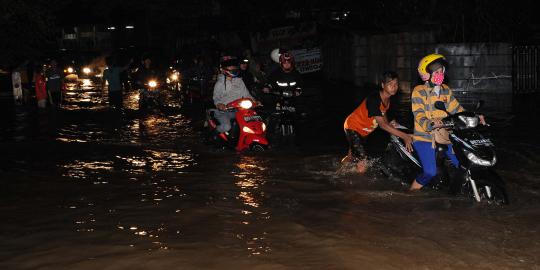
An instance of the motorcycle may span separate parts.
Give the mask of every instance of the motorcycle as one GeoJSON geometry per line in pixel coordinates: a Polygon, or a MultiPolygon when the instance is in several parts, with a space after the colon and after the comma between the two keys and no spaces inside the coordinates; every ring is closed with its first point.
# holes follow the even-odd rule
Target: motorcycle
{"type": "MultiPolygon", "coordinates": [[[[231,129],[228,133],[220,133],[216,136],[211,136],[215,139],[239,152],[249,149],[253,151],[264,151],[268,146],[268,142],[265,136],[266,126],[261,117],[254,111],[255,103],[252,99],[246,98],[241,98],[236,100],[235,100],[226,105],[226,111],[235,112],[235,118],[232,122],[231,129]]],[[[214,116],[218,109],[208,109],[206,115],[205,127],[209,129],[210,134],[217,134],[216,128],[220,124],[214,116]]]]}
{"type": "Polygon", "coordinates": [[[168,73],[167,74],[166,82],[169,89],[176,92],[179,92],[181,88],[180,72],[178,70],[174,69],[170,69],[168,73]]]}
{"type": "Polygon", "coordinates": [[[290,83],[277,83],[279,88],[266,94],[278,97],[272,104],[273,109],[264,113],[266,121],[269,126],[269,136],[271,140],[278,141],[289,141],[295,138],[294,137],[296,132],[296,126],[297,110],[294,101],[295,98],[301,94],[301,89],[290,83]]]}
{"type": "Polygon", "coordinates": [[[140,95],[139,96],[139,109],[143,109],[142,110],[150,108],[157,109],[162,106],[162,100],[161,93],[163,85],[161,81],[157,79],[150,79],[143,84],[139,91],[140,95]]]}
{"type": "MultiPolygon", "coordinates": [[[[442,119],[443,127],[449,131],[452,147],[460,164],[460,169],[454,168],[444,157],[447,149],[447,145],[436,144],[437,176],[431,181],[430,186],[436,189],[447,186],[451,193],[461,193],[473,198],[477,202],[486,201],[504,205],[509,203],[504,181],[494,170],[497,160],[494,143],[483,132],[484,128],[479,126],[479,118],[476,113],[467,111],[454,114],[447,112],[443,102],[437,101],[434,105],[436,109],[444,111],[449,115],[442,119]]],[[[383,172],[390,176],[406,177],[406,179],[412,179],[422,171],[422,166],[415,152],[408,152],[402,140],[392,134],[383,159],[383,172]]],[[[405,127],[399,126],[405,132],[409,131],[405,127]]],[[[481,103],[478,103],[476,108],[480,109],[481,103]]]]}

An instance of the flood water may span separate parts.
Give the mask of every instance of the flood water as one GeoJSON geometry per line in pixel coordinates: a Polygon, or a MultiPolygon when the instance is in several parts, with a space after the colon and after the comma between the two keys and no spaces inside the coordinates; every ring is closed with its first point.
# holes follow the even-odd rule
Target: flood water
{"type": "Polygon", "coordinates": [[[406,185],[388,179],[374,169],[364,175],[340,172],[340,160],[346,152],[346,143],[340,129],[342,118],[336,124],[331,115],[312,117],[295,146],[275,148],[263,153],[239,154],[207,145],[203,142],[199,118],[172,103],[166,110],[146,113],[137,112],[137,92],[126,93],[124,114],[109,110],[100,90],[90,81],[71,85],[65,97],[66,102],[60,110],[39,112],[32,107],[14,106],[7,100],[2,101],[2,122],[0,134],[0,269],[540,269],[540,199],[540,148],[531,134],[516,132],[513,120],[494,124],[500,162],[497,171],[507,182],[511,204],[506,206],[473,203],[470,198],[449,196],[436,190],[409,194],[406,185]],[[337,127],[337,131],[318,134],[321,126],[337,127]]]}

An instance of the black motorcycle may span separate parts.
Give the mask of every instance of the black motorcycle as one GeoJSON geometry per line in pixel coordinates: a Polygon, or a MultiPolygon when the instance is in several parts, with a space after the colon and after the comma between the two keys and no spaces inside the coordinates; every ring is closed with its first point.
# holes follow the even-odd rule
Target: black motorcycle
{"type": "Polygon", "coordinates": [[[160,109],[163,105],[163,91],[165,91],[165,83],[161,80],[157,78],[152,78],[142,84],[139,90],[139,109],[143,110],[150,109],[160,109]]]}
{"type": "Polygon", "coordinates": [[[301,89],[294,86],[284,85],[266,94],[273,97],[272,100],[265,110],[266,110],[263,114],[268,125],[268,129],[267,133],[270,141],[273,143],[277,143],[292,142],[296,133],[296,129],[297,109],[295,103],[295,98],[301,94],[301,89]]]}
{"type": "MultiPolygon", "coordinates": [[[[508,204],[508,198],[504,182],[494,169],[497,161],[494,144],[485,134],[486,127],[479,125],[479,118],[476,113],[467,111],[454,114],[448,113],[443,102],[437,101],[434,105],[436,109],[445,111],[449,116],[443,119],[444,126],[450,133],[449,137],[454,151],[461,167],[457,170],[443,157],[448,145],[437,144],[436,147],[438,172],[436,177],[430,183],[431,188],[440,188],[447,187],[451,193],[461,193],[471,197],[477,202],[486,201],[501,204],[508,204]]],[[[392,135],[383,159],[383,172],[391,176],[406,177],[407,180],[411,180],[422,171],[421,163],[415,152],[409,153],[399,137],[392,135]]],[[[406,132],[406,127],[399,127],[406,132]]],[[[482,105],[478,103],[477,110],[482,105]]]]}

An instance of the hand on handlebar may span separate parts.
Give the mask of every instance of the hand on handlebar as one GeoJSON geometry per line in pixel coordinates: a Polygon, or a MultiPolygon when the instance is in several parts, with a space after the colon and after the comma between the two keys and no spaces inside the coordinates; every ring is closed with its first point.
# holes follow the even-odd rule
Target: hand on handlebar
{"type": "Polygon", "coordinates": [[[440,119],[434,119],[431,123],[432,128],[440,128],[445,126],[442,120],[440,119]]]}
{"type": "Polygon", "coordinates": [[[486,123],[484,115],[480,114],[481,115],[478,115],[479,120],[482,125],[487,126],[488,126],[487,121],[486,123]]]}
{"type": "Polygon", "coordinates": [[[408,134],[404,137],[406,138],[402,138],[404,142],[406,148],[408,152],[412,153],[414,151],[412,143],[413,143],[413,136],[410,134],[408,134]]]}

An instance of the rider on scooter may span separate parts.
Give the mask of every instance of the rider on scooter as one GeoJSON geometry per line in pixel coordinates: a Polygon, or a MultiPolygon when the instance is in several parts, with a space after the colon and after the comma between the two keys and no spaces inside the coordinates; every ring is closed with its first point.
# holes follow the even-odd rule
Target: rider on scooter
{"type": "Polygon", "coordinates": [[[235,118],[235,112],[227,111],[226,105],[231,102],[240,98],[247,98],[254,99],[249,92],[241,78],[239,76],[238,62],[236,58],[231,56],[223,56],[221,60],[220,67],[222,74],[218,75],[214,88],[213,97],[214,104],[219,111],[215,112],[214,116],[219,123],[216,129],[218,133],[227,133],[231,128],[231,120],[235,118]]]}
{"type": "Polygon", "coordinates": [[[356,163],[357,170],[361,173],[365,171],[366,167],[366,157],[364,151],[364,145],[368,136],[372,131],[379,126],[384,130],[403,139],[406,147],[408,151],[412,151],[412,139],[411,135],[405,133],[394,127],[398,125],[395,121],[389,122],[386,114],[390,106],[390,97],[396,94],[398,90],[398,76],[395,72],[389,71],[382,74],[381,85],[380,90],[366,97],[359,107],[350,114],[346,119],[344,123],[344,129],[349,145],[349,151],[347,156],[342,159],[342,163],[352,162],[356,163]]]}
{"type": "MultiPolygon", "coordinates": [[[[447,116],[447,113],[441,110],[434,109],[435,102],[442,101],[445,105],[446,111],[452,114],[464,111],[464,109],[454,96],[451,89],[445,84],[443,84],[446,68],[448,64],[443,55],[437,54],[430,54],[421,59],[418,66],[418,72],[424,84],[416,86],[413,91],[411,99],[414,118],[414,128],[413,145],[422,165],[423,173],[416,178],[411,185],[410,190],[418,190],[429,183],[437,173],[434,131],[443,126],[441,119],[447,116]]],[[[447,144],[446,156],[449,158],[455,168],[459,168],[459,162],[455,155],[451,144],[447,144]]],[[[484,117],[480,115],[480,122],[485,125],[484,117]]]]}
{"type": "MultiPolygon", "coordinates": [[[[262,89],[264,93],[268,93],[272,91],[278,91],[282,85],[292,86],[296,89],[302,89],[303,85],[303,81],[301,75],[295,68],[294,58],[292,54],[288,52],[283,52],[285,53],[280,54],[279,59],[280,68],[275,70],[269,75],[268,79],[268,83],[270,87],[266,87],[262,89]]],[[[299,90],[295,90],[294,93],[295,96],[299,96],[302,92],[299,90]]]]}
{"type": "Polygon", "coordinates": [[[138,69],[135,75],[136,79],[136,83],[140,88],[144,87],[144,85],[148,80],[156,77],[157,76],[157,72],[153,65],[152,66],[152,61],[150,56],[147,55],[142,58],[141,66],[138,69]]]}

